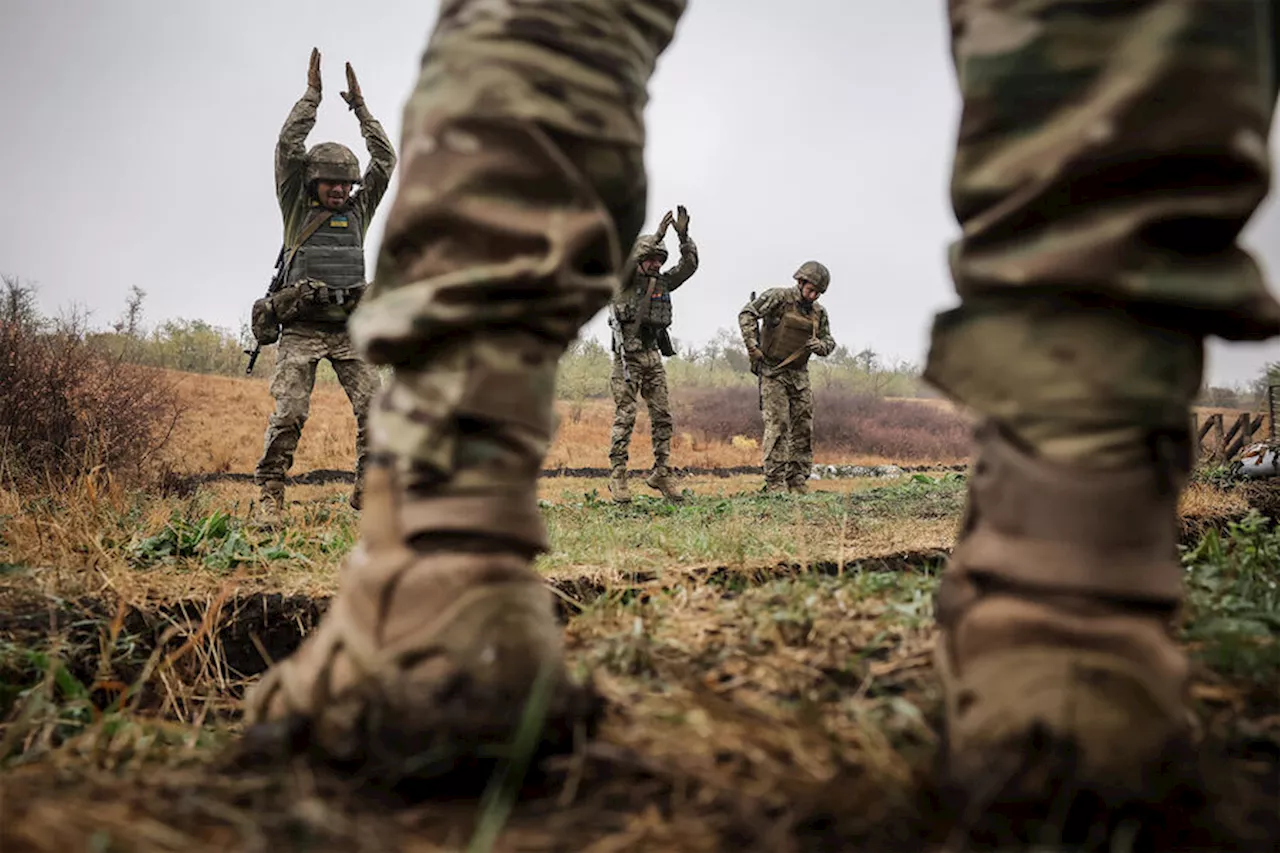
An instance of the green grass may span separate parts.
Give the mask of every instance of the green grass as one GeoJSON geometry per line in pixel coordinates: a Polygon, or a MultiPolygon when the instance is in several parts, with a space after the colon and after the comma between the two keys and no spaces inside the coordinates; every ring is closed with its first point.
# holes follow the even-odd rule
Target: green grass
{"type": "Polygon", "coordinates": [[[1224,535],[1210,530],[1197,546],[1184,552],[1188,593],[1184,627],[1185,638],[1195,646],[1197,656],[1219,673],[1260,682],[1280,683],[1280,532],[1271,521],[1254,512],[1240,522],[1230,524],[1224,535]]]}

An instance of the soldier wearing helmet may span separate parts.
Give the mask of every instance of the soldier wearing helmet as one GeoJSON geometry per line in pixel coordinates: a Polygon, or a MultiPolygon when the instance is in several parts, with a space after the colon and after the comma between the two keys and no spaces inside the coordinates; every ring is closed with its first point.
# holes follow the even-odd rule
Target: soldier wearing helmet
{"type": "Polygon", "coordinates": [[[283,266],[273,286],[273,292],[254,306],[254,333],[261,345],[280,341],[270,390],[277,404],[270,419],[255,477],[261,491],[259,521],[271,524],[279,521],[284,505],[284,484],[305,422],[319,361],[328,359],[350,401],[357,421],[356,482],[349,503],[360,508],[366,455],[366,414],[380,383],[377,370],[359,356],[347,332],[347,319],[365,289],[364,239],[371,220],[389,184],[397,159],[387,134],[367,109],[351,64],[346,65],[348,91],[340,93],[357,118],[370,155],[370,164],[362,176],[357,156],[342,143],[324,142],[305,150],[305,139],[314,125],[321,96],[320,53],[312,49],[306,92],[293,108],[279,135],[275,162],[276,190],[284,222],[283,266]]]}
{"type": "Polygon", "coordinates": [[[675,216],[668,210],[655,234],[639,236],[623,271],[621,288],[610,306],[610,323],[613,330],[613,366],[611,385],[616,407],[612,430],[610,492],[616,503],[630,502],[627,480],[629,445],[637,413],[637,395],[643,395],[649,411],[655,467],[645,482],[675,503],[683,499],[672,478],[669,465],[673,420],[671,415],[663,356],[675,355],[668,330],[673,318],[670,294],[690,278],[698,268],[697,246],[688,234],[689,215],[682,205],[675,216]],[[673,225],[680,242],[680,260],[675,267],[663,273],[662,266],[669,255],[663,243],[667,229],[673,225]]]}
{"type": "Polygon", "coordinates": [[[807,365],[811,355],[828,356],[835,348],[826,310],[816,302],[830,284],[830,271],[818,261],[806,261],[794,274],[796,286],[770,289],[748,303],[737,318],[753,370],[760,378],[760,395],[764,425],[763,462],[766,491],[805,493],[812,463],[813,402],[807,365]]]}

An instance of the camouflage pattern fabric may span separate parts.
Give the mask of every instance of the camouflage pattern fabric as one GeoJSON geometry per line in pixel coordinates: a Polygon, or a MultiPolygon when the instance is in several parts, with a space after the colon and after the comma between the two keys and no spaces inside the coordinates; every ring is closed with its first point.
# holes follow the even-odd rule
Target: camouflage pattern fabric
{"type": "Polygon", "coordinates": [[[648,349],[626,355],[630,382],[624,379],[621,362],[615,354],[611,379],[611,387],[616,408],[612,431],[609,457],[612,469],[625,469],[629,456],[629,446],[637,414],[637,397],[642,395],[648,407],[651,429],[655,471],[669,471],[670,448],[673,431],[673,419],[671,414],[665,370],[662,357],[656,349],[648,349]]]}
{"type": "Polygon", "coordinates": [[[1280,331],[1280,306],[1267,291],[1258,265],[1235,241],[1267,190],[1270,170],[1267,140],[1276,98],[1276,4],[1269,2],[1189,2],[1177,0],[1102,5],[1033,0],[996,4],[960,1],[950,3],[954,56],[964,103],[952,184],[953,203],[964,234],[951,250],[951,269],[963,304],[936,319],[926,377],[954,398],[998,420],[1046,457],[1106,467],[1124,464],[1144,451],[1148,433],[1185,430],[1189,405],[1201,383],[1203,338],[1211,334],[1234,340],[1261,339],[1280,331]]]}
{"type": "Polygon", "coordinates": [[[264,451],[255,471],[255,482],[259,485],[283,482],[290,467],[307,418],[318,365],[321,360],[328,358],[351,404],[357,422],[356,469],[357,483],[362,481],[366,463],[368,442],[367,413],[382,383],[377,370],[360,357],[345,331],[302,326],[285,327],[280,339],[275,369],[269,389],[277,406],[270,418],[264,441],[264,451]]]}
{"type": "Polygon", "coordinates": [[[607,303],[617,288],[623,246],[630,246],[644,220],[647,189],[641,151],[646,84],[685,4],[601,0],[531,4],[452,2],[442,4],[418,85],[405,109],[401,190],[390,213],[376,274],[349,327],[371,361],[395,366],[395,376],[371,414],[371,439],[394,463],[402,482],[425,502],[435,498],[476,501],[466,518],[419,519],[418,536],[440,530],[496,533],[529,547],[545,548],[545,531],[537,508],[536,478],[551,438],[555,377],[559,356],[581,327],[607,303]]]}
{"type": "MultiPolygon", "coordinates": [[[[813,401],[807,365],[778,367],[765,361],[760,367],[763,426],[763,466],[766,489],[801,488],[806,482],[812,466],[813,401]]],[[[749,351],[760,347],[759,324],[774,322],[791,307],[798,306],[804,311],[815,311],[818,318],[817,338],[822,346],[813,353],[823,357],[834,351],[836,344],[831,334],[828,313],[820,303],[805,303],[797,286],[769,289],[748,303],[739,314],[738,320],[745,347],[749,351]]]]}
{"type": "Polygon", "coordinates": [[[813,402],[808,369],[784,369],[764,374],[761,379],[764,430],[763,441],[763,465],[766,490],[784,487],[798,488],[805,485],[812,467],[813,402]]]}

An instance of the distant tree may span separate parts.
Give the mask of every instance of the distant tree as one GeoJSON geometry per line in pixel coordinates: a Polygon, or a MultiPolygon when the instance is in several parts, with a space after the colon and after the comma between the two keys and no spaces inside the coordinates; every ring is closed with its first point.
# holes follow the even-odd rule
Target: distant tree
{"type": "Polygon", "coordinates": [[[124,313],[112,326],[113,330],[118,334],[133,338],[139,337],[143,312],[143,304],[147,293],[136,285],[132,285],[126,300],[124,313]]]}
{"type": "Polygon", "coordinates": [[[12,275],[4,274],[0,276],[3,286],[2,301],[0,305],[0,323],[25,329],[34,330],[42,326],[43,322],[36,303],[36,285],[12,275]]]}

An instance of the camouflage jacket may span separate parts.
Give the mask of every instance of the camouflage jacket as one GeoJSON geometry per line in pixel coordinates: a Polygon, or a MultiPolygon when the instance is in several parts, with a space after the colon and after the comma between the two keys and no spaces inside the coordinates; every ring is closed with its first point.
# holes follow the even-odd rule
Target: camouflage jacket
{"type": "MultiPolygon", "coordinates": [[[[621,287],[613,300],[612,308],[616,309],[622,322],[623,346],[625,352],[634,353],[657,348],[656,341],[644,337],[639,323],[633,321],[640,301],[646,292],[649,277],[640,273],[635,262],[631,258],[624,267],[624,275],[628,275],[629,281],[621,287]]],[[[680,258],[675,266],[659,273],[657,277],[668,294],[676,290],[692,277],[697,270],[699,261],[697,247],[692,238],[686,236],[680,243],[680,258]]]]}
{"type": "MultiPolygon", "coordinates": [[[[284,222],[284,238],[287,245],[292,245],[313,210],[320,203],[308,195],[305,179],[307,160],[306,139],[315,124],[321,94],[309,88],[292,109],[281,130],[276,147],[275,162],[276,191],[284,222]]],[[[391,141],[380,124],[362,103],[355,111],[371,159],[359,185],[346,206],[360,221],[362,237],[366,233],[376,208],[387,191],[396,162],[396,157],[391,141]]]]}
{"type": "Polygon", "coordinates": [[[793,306],[802,314],[816,312],[818,322],[817,337],[823,346],[813,354],[825,357],[835,350],[836,344],[830,332],[828,313],[819,302],[808,303],[802,298],[798,286],[769,289],[747,304],[737,316],[744,345],[748,351],[761,347],[760,324],[777,323],[786,309],[793,306]]]}

